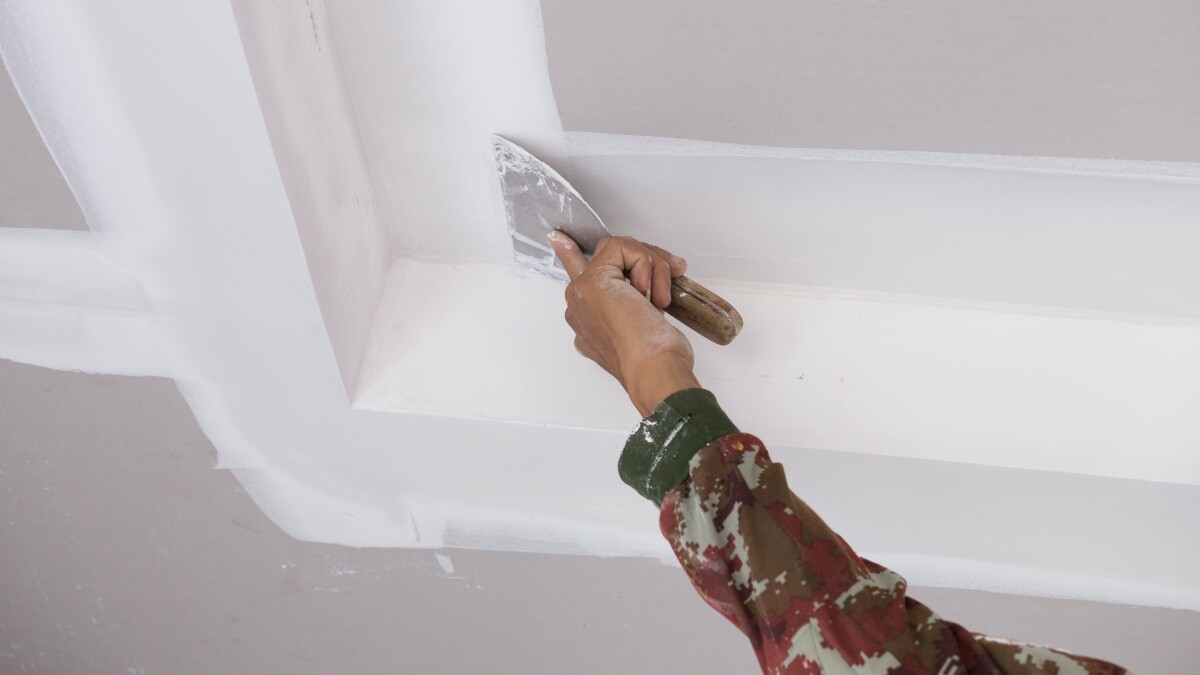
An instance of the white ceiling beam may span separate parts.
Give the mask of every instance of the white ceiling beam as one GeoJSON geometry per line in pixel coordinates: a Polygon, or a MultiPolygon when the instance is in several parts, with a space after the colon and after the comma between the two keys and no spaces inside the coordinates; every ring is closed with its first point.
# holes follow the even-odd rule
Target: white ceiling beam
{"type": "MultiPolygon", "coordinates": [[[[1154,322],[1109,315],[1045,311],[1035,313],[1024,307],[817,288],[713,281],[710,285],[739,309],[747,326],[731,345],[720,348],[691,333],[700,381],[716,392],[739,425],[788,446],[1161,481],[1200,485],[1200,373],[1200,325],[1187,322],[1154,322]]],[[[354,404],[367,409],[615,431],[627,430],[637,421],[626,399],[607,374],[574,353],[570,331],[562,320],[562,285],[538,274],[485,263],[432,263],[399,260],[389,276],[354,404]]]]}

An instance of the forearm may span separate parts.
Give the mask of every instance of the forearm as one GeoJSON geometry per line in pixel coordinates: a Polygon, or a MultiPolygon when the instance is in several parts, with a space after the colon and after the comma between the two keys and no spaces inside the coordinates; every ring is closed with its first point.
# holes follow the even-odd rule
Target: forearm
{"type": "Polygon", "coordinates": [[[821,665],[866,673],[939,671],[952,666],[971,672],[1049,673],[1048,663],[1088,674],[1124,672],[1117,666],[1053,650],[974,635],[907,596],[906,581],[898,574],[859,557],[816,513],[790,491],[782,466],[772,462],[763,444],[755,436],[739,433],[709,392],[693,389],[670,394],[628,440],[619,465],[622,479],[661,507],[660,526],[695,588],[704,599],[748,636],[764,669],[773,672],[813,672],[821,665]]]}
{"type": "Polygon", "coordinates": [[[948,627],[941,624],[911,627],[902,577],[861,560],[809,507],[791,493],[781,466],[772,462],[761,442],[754,436],[738,433],[717,439],[692,457],[687,480],[667,492],[660,512],[660,526],[700,596],[748,636],[764,670],[795,668],[795,672],[842,663],[868,673],[896,670],[910,658],[922,658],[918,644],[956,643],[948,627]]]}

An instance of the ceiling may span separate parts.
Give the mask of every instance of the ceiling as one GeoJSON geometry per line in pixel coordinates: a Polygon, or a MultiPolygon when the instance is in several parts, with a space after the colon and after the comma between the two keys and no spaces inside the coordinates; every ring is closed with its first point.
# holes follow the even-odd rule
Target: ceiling
{"type": "MultiPolygon", "coordinates": [[[[742,638],[696,596],[677,569],[644,559],[455,550],[362,549],[298,541],[273,526],[229,472],[211,470],[216,454],[171,380],[66,373],[0,360],[0,470],[6,478],[0,493],[0,580],[7,599],[0,611],[0,670],[10,672],[92,673],[96,672],[251,673],[284,670],[297,673],[360,672],[527,672],[640,673],[694,670],[751,674],[758,666],[742,638]],[[661,645],[688,645],[682,652],[661,645]]],[[[1197,612],[920,587],[911,592],[957,621],[1000,635],[1016,635],[1110,658],[1141,672],[1183,672],[1197,655],[1190,639],[1200,628],[1197,612]]]]}
{"type": "MultiPolygon", "coordinates": [[[[0,204],[0,351],[3,363],[3,457],[27,479],[5,493],[10,579],[35,621],[1,657],[62,673],[114,667],[179,670],[219,644],[231,670],[253,671],[267,659],[321,672],[341,657],[371,672],[408,656],[445,672],[471,667],[475,652],[452,649],[409,604],[447,606],[433,623],[497,645],[512,607],[545,607],[563,596],[606,608],[585,625],[542,613],[530,624],[559,644],[587,642],[598,673],[657,659],[645,598],[688,617],[679,632],[716,647],[696,662],[737,664],[729,631],[695,605],[672,568],[651,509],[615,479],[615,455],[637,416],[605,375],[575,355],[560,313],[561,286],[513,268],[489,154],[489,133],[505,133],[562,168],[617,231],[635,232],[687,254],[694,274],[735,301],[748,327],[729,349],[697,344],[700,376],[744,427],[763,435],[805,498],[863,553],[892,566],[973,628],[1080,648],[1152,673],[1196,657],[1185,647],[1149,649],[1176,626],[1193,632],[1200,594],[1191,570],[1200,505],[1200,427],[1189,411],[1200,405],[1200,281],[1190,263],[1200,246],[1200,171],[1187,118],[1197,101],[1158,65],[1193,62],[1195,17],[1182,3],[1158,3],[1128,31],[1170,28],[1141,58],[1112,64],[1113,83],[1136,79],[1142,93],[1065,131],[1070,111],[1092,110],[1104,88],[1053,86],[1078,57],[1133,38],[1112,28],[1128,19],[1121,7],[1094,6],[1087,40],[1064,52],[1044,40],[1024,56],[986,61],[978,87],[1018,102],[990,108],[996,124],[962,124],[967,99],[936,107],[968,72],[918,49],[924,88],[884,89],[881,76],[795,68],[803,84],[780,88],[786,118],[735,105],[733,84],[762,71],[760,47],[746,43],[710,92],[713,114],[664,121],[656,109],[683,110],[713,62],[689,57],[703,21],[658,55],[681,70],[627,68],[649,47],[640,28],[565,2],[265,4],[179,7],[28,1],[0,4],[0,51],[22,101],[8,93],[1,139],[17,139],[30,166],[0,204]],[[608,73],[572,39],[587,27],[624,50],[608,73]],[[355,636],[302,628],[332,612],[354,617],[355,636]],[[591,595],[578,578],[622,578],[628,596],[591,595]],[[921,115],[853,114],[875,95],[921,115]],[[620,97],[621,87],[663,95],[640,106],[620,97]],[[1101,639],[1134,624],[1146,639],[1101,639]],[[852,80],[861,99],[824,87],[852,80]],[[797,124],[807,112],[845,125],[797,124]],[[934,513],[944,528],[918,528],[934,513]],[[1113,539],[1145,543],[1114,551],[1113,539]],[[610,642],[643,645],[616,654],[610,642]]],[[[993,47],[1075,33],[1030,2],[1005,14],[993,47]]],[[[571,657],[539,642],[490,661],[513,672],[571,657]]],[[[851,24],[855,14],[794,17],[795,3],[765,3],[761,20],[851,24]]],[[[914,3],[950,31],[978,29],[987,16],[914,3]]],[[[887,13],[884,26],[917,40],[922,30],[887,13]]]]}
{"type": "Polygon", "coordinates": [[[600,4],[566,0],[542,0],[550,78],[564,129],[784,147],[913,151],[1200,162],[1200,129],[1190,122],[1200,116],[1200,40],[1200,7],[1187,0],[1158,0],[1133,6],[1118,0],[1043,3],[1032,0],[987,0],[966,5],[948,0],[917,0],[892,5],[856,0],[834,3],[772,1],[749,5],[711,0],[613,1],[600,4]]]}

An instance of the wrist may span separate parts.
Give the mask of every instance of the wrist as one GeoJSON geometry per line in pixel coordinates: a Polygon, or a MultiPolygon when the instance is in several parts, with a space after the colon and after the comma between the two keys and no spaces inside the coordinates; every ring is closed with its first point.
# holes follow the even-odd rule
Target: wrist
{"type": "Polygon", "coordinates": [[[681,390],[701,387],[689,363],[683,363],[667,357],[648,361],[633,367],[625,380],[628,395],[642,417],[648,416],[665,398],[681,390]]]}

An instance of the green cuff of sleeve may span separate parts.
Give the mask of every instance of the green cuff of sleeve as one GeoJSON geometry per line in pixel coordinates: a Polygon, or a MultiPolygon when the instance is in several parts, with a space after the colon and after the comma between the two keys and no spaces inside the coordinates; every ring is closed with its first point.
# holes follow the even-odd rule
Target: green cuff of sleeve
{"type": "Polygon", "coordinates": [[[739,431],[720,407],[712,393],[699,387],[679,391],[669,396],[640,424],[627,441],[618,463],[618,471],[622,480],[659,507],[667,492],[687,479],[689,462],[699,451],[716,439],[739,431]]]}

